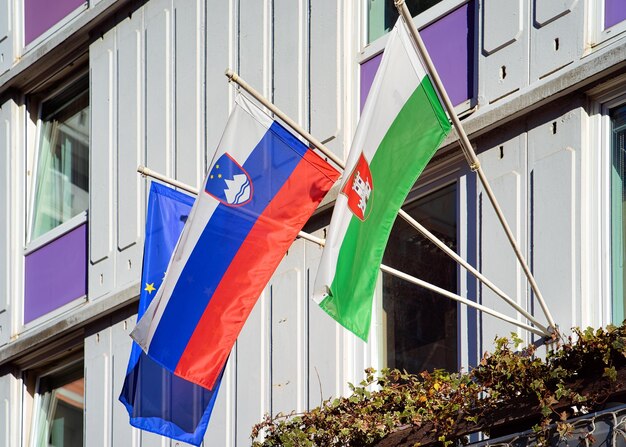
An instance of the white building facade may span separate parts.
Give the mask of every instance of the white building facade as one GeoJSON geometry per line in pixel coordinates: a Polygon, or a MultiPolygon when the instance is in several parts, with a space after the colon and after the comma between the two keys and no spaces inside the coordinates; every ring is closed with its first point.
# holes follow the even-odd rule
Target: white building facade
{"type": "MultiPolygon", "coordinates": [[[[148,181],[135,173],[139,164],[198,188],[210,163],[236,93],[223,74],[229,67],[344,159],[394,17],[393,0],[60,0],[0,0],[0,262],[0,447],[63,446],[175,446],[184,444],[132,428],[118,398],[126,371],[139,294],[148,181]],[[52,414],[64,419],[64,427],[53,440],[41,438],[52,414]]],[[[558,325],[566,334],[572,326],[600,326],[625,320],[626,281],[626,3],[622,0],[416,0],[407,2],[492,185],[558,325]]],[[[322,249],[311,243],[296,239],[259,300],[232,351],[204,446],[249,446],[251,427],[267,413],[302,411],[349,391],[348,382],[359,382],[366,367],[400,367],[416,372],[437,367],[468,370],[492,344],[494,337],[515,331],[530,343],[532,334],[381,273],[369,342],[363,343],[328,317],[309,297],[322,249]]],[[[481,186],[450,135],[417,183],[403,208],[543,322],[544,318],[481,186]]],[[[517,313],[403,222],[396,222],[383,262],[523,321],[517,313]]],[[[332,212],[332,196],[312,218],[304,230],[323,237],[332,212]]]]}

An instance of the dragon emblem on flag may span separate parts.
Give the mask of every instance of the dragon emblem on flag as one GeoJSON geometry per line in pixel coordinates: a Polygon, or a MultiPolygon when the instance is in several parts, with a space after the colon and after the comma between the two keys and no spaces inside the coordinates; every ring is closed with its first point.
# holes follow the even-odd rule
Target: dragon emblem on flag
{"type": "Polygon", "coordinates": [[[356,164],[343,187],[342,192],[348,199],[348,206],[352,213],[358,217],[361,221],[365,221],[369,215],[372,207],[370,198],[373,190],[373,180],[369,165],[362,152],[356,164]]]}
{"type": "Polygon", "coordinates": [[[224,152],[214,164],[207,177],[205,188],[205,192],[226,205],[231,206],[240,206],[246,204],[252,199],[253,191],[253,186],[250,177],[243,167],[228,154],[224,152]]]}

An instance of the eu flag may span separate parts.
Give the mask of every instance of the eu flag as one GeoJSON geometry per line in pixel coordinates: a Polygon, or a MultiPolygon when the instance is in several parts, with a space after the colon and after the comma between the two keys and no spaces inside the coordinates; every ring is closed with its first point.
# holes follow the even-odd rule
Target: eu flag
{"type": "MultiPolygon", "coordinates": [[[[134,341],[131,353],[123,388],[119,399],[127,408],[130,418],[130,424],[138,428],[191,444],[198,445],[202,442],[219,388],[220,378],[216,387],[210,390],[187,381],[173,374],[149,358],[134,341]]],[[[139,305],[138,318],[142,316],[154,296],[162,281],[170,259],[192,206],[194,198],[158,183],[152,182],[149,196],[139,305]]]]}

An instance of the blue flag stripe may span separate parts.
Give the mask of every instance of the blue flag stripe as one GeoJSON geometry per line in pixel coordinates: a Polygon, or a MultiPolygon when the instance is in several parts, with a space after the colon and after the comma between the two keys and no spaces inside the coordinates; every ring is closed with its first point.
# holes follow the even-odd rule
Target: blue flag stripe
{"type": "Polygon", "coordinates": [[[230,207],[221,203],[215,210],[193,250],[180,276],[150,344],[150,351],[154,350],[159,352],[159,361],[170,370],[174,370],[192,334],[210,299],[235,255],[259,216],[287,180],[306,152],[307,147],[276,122],[267,131],[242,166],[252,179],[254,191],[252,201],[239,207],[230,207]],[[212,272],[210,276],[205,275],[207,270],[212,272]],[[206,247],[210,247],[212,251],[207,253],[206,247]]]}

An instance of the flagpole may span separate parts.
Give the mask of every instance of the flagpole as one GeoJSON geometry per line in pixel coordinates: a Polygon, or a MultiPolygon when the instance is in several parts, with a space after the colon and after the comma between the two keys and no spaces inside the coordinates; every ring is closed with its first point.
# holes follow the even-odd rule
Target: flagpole
{"type": "MultiPolygon", "coordinates": [[[[533,327],[506,315],[493,310],[487,307],[439,287],[388,266],[381,264],[380,270],[389,274],[447,297],[460,303],[476,309],[519,327],[542,337],[550,336],[549,331],[533,322],[538,327],[533,327]]],[[[177,187],[194,195],[198,195],[198,190],[181,182],[161,174],[141,165],[137,167],[137,172],[146,177],[151,177],[167,184],[177,187]]],[[[304,232],[300,231],[298,236],[304,239],[317,244],[323,247],[325,244],[325,240],[304,232]]]]}
{"type": "MultiPolygon", "coordinates": [[[[425,237],[432,242],[449,256],[469,271],[478,279],[522,315],[536,326],[545,332],[549,332],[546,327],[540,324],[535,317],[534,317],[489,280],[481,273],[448,247],[434,235],[403,210],[401,208],[398,213],[402,218],[425,237]]],[[[293,129],[324,155],[333,161],[340,169],[345,169],[345,163],[336,155],[332,152],[323,144],[298,124],[290,118],[276,106],[259,93],[236,73],[229,69],[226,69],[225,74],[228,79],[236,83],[248,93],[293,129]]]]}
{"type": "Polygon", "coordinates": [[[557,330],[555,322],[540,291],[533,275],[520,249],[483,171],[477,156],[459,119],[430,57],[414,23],[404,0],[394,0],[395,5],[408,27],[419,52],[425,64],[435,86],[453,123],[463,152],[471,169],[477,173],[491,203],[520,264],[543,311],[551,328],[555,331],[557,330]]]}
{"type": "Polygon", "coordinates": [[[476,309],[517,326],[542,337],[550,337],[549,333],[542,330],[523,323],[511,317],[500,313],[485,306],[475,302],[427,282],[382,264],[381,263],[380,270],[397,277],[406,281],[433,291],[468,306],[476,309]]]}

